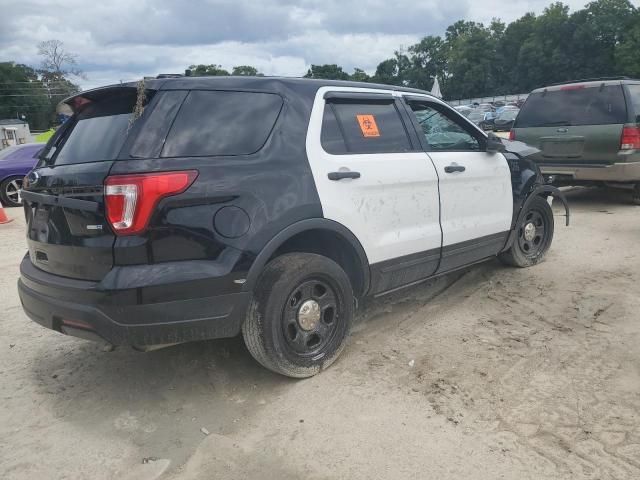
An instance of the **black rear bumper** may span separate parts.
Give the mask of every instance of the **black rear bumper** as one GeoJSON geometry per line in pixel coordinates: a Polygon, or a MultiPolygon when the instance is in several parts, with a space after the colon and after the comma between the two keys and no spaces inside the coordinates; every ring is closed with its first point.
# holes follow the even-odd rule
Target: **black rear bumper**
{"type": "MultiPolygon", "coordinates": [[[[144,346],[177,343],[217,338],[232,337],[238,334],[244,318],[250,294],[240,291],[211,296],[167,295],[164,302],[154,294],[152,303],[146,303],[144,289],[138,288],[119,290],[102,290],[99,283],[56,276],[35,268],[27,255],[21,263],[21,277],[18,282],[19,293],[23,308],[31,319],[43,326],[62,333],[94,340],[102,340],[114,345],[144,346]]],[[[164,284],[167,291],[185,291],[184,285],[164,284]]]]}

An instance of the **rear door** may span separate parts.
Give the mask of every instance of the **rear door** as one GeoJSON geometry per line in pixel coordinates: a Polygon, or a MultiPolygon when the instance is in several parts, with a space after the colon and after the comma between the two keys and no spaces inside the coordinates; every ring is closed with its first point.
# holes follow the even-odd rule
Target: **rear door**
{"type": "Polygon", "coordinates": [[[622,86],[618,84],[605,85],[601,83],[594,83],[553,87],[545,91],[532,93],[523,106],[514,124],[515,139],[537,147],[541,152],[532,159],[543,165],[570,165],[574,164],[597,165],[605,165],[619,161],[618,153],[623,126],[627,120],[627,111],[622,86]]]}
{"type": "Polygon", "coordinates": [[[321,203],[324,217],[346,226],[360,241],[372,266],[372,284],[375,294],[422,279],[434,273],[439,262],[441,242],[441,231],[439,220],[438,178],[433,164],[419,145],[403,107],[391,91],[342,87],[325,87],[318,90],[311,117],[307,138],[307,152],[321,203]]]}
{"type": "Polygon", "coordinates": [[[104,211],[103,184],[131,129],[136,98],[136,89],[119,87],[95,92],[75,99],[76,114],[63,126],[43,151],[36,169],[29,174],[23,193],[24,205],[27,222],[27,240],[31,261],[39,269],[62,276],[80,279],[100,280],[113,266],[113,245],[115,237],[106,221],[104,211]]]}
{"type": "Polygon", "coordinates": [[[486,152],[486,137],[463,117],[449,107],[428,97],[406,96],[407,104],[412,113],[416,128],[423,136],[424,147],[436,168],[439,178],[441,221],[443,236],[442,258],[439,271],[447,271],[497,254],[504,245],[512,220],[513,201],[510,170],[503,154],[486,152]]]}

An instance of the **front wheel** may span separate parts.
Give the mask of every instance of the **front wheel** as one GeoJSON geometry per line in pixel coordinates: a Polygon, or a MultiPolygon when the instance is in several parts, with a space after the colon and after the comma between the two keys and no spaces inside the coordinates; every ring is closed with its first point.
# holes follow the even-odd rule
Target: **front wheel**
{"type": "Polygon", "coordinates": [[[534,265],[542,261],[552,242],[554,230],[554,223],[553,212],[547,201],[542,197],[536,196],[529,203],[516,228],[516,236],[511,247],[499,255],[499,259],[509,265],[519,267],[526,267],[534,265]]]}
{"type": "Polygon", "coordinates": [[[22,205],[22,202],[20,196],[20,191],[22,187],[22,177],[13,177],[5,180],[0,184],[0,200],[3,206],[12,207],[16,207],[22,205]]]}
{"type": "Polygon", "coordinates": [[[302,378],[313,376],[332,364],[344,348],[346,338],[350,330],[354,311],[354,299],[352,287],[348,277],[342,268],[332,260],[320,255],[301,253],[290,253],[276,258],[268,263],[258,281],[242,329],[245,344],[254,358],[265,367],[275,372],[289,377],[302,378]]]}

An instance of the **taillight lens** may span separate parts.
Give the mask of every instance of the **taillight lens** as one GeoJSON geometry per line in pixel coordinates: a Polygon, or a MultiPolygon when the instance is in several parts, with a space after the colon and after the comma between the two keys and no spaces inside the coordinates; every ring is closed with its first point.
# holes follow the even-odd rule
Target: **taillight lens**
{"type": "Polygon", "coordinates": [[[509,140],[515,141],[514,140],[516,139],[515,130],[513,129],[511,129],[509,133],[509,140]]]}
{"type": "Polygon", "coordinates": [[[197,171],[178,171],[174,172],[150,173],[130,175],[117,175],[108,177],[105,181],[105,200],[107,220],[117,235],[128,235],[137,234],[145,230],[150,218],[158,203],[162,198],[184,192],[193,182],[197,176],[197,171]]]}
{"type": "Polygon", "coordinates": [[[620,146],[620,150],[627,150],[640,149],[640,126],[624,126],[621,137],[620,146]]]}

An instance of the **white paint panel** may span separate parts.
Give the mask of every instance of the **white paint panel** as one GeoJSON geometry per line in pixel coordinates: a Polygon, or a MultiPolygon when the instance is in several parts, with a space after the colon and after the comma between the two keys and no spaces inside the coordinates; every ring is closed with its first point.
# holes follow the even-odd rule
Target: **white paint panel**
{"type": "Polygon", "coordinates": [[[440,175],[440,190],[442,210],[441,217],[444,246],[455,244],[480,237],[510,230],[512,217],[513,201],[510,171],[506,160],[501,153],[490,154],[485,152],[428,152],[440,175]],[[465,172],[446,173],[443,168],[454,162],[465,167],[465,172]]]}
{"type": "Polygon", "coordinates": [[[318,90],[312,111],[306,142],[307,153],[325,218],[333,220],[347,227],[360,241],[371,264],[409,254],[441,247],[441,231],[439,221],[439,203],[437,175],[433,165],[426,153],[420,152],[376,154],[334,155],[325,152],[321,145],[321,128],[325,102],[324,95],[327,91],[335,91],[390,94],[390,90],[343,87],[323,87],[318,90]],[[345,169],[360,172],[361,178],[332,181],[327,178],[328,173],[345,169]]]}
{"type": "MultiPolygon", "coordinates": [[[[510,169],[504,156],[499,153],[475,152],[427,152],[436,168],[440,179],[441,220],[443,236],[443,247],[485,236],[510,230],[513,210],[513,199],[510,169]],[[464,166],[465,172],[446,173],[444,168],[453,163],[464,166]]],[[[402,92],[401,95],[416,97],[423,97],[430,102],[446,105],[446,103],[432,96],[402,92]]],[[[481,135],[486,136],[484,132],[463,116],[461,121],[466,123],[481,135]]]]}

